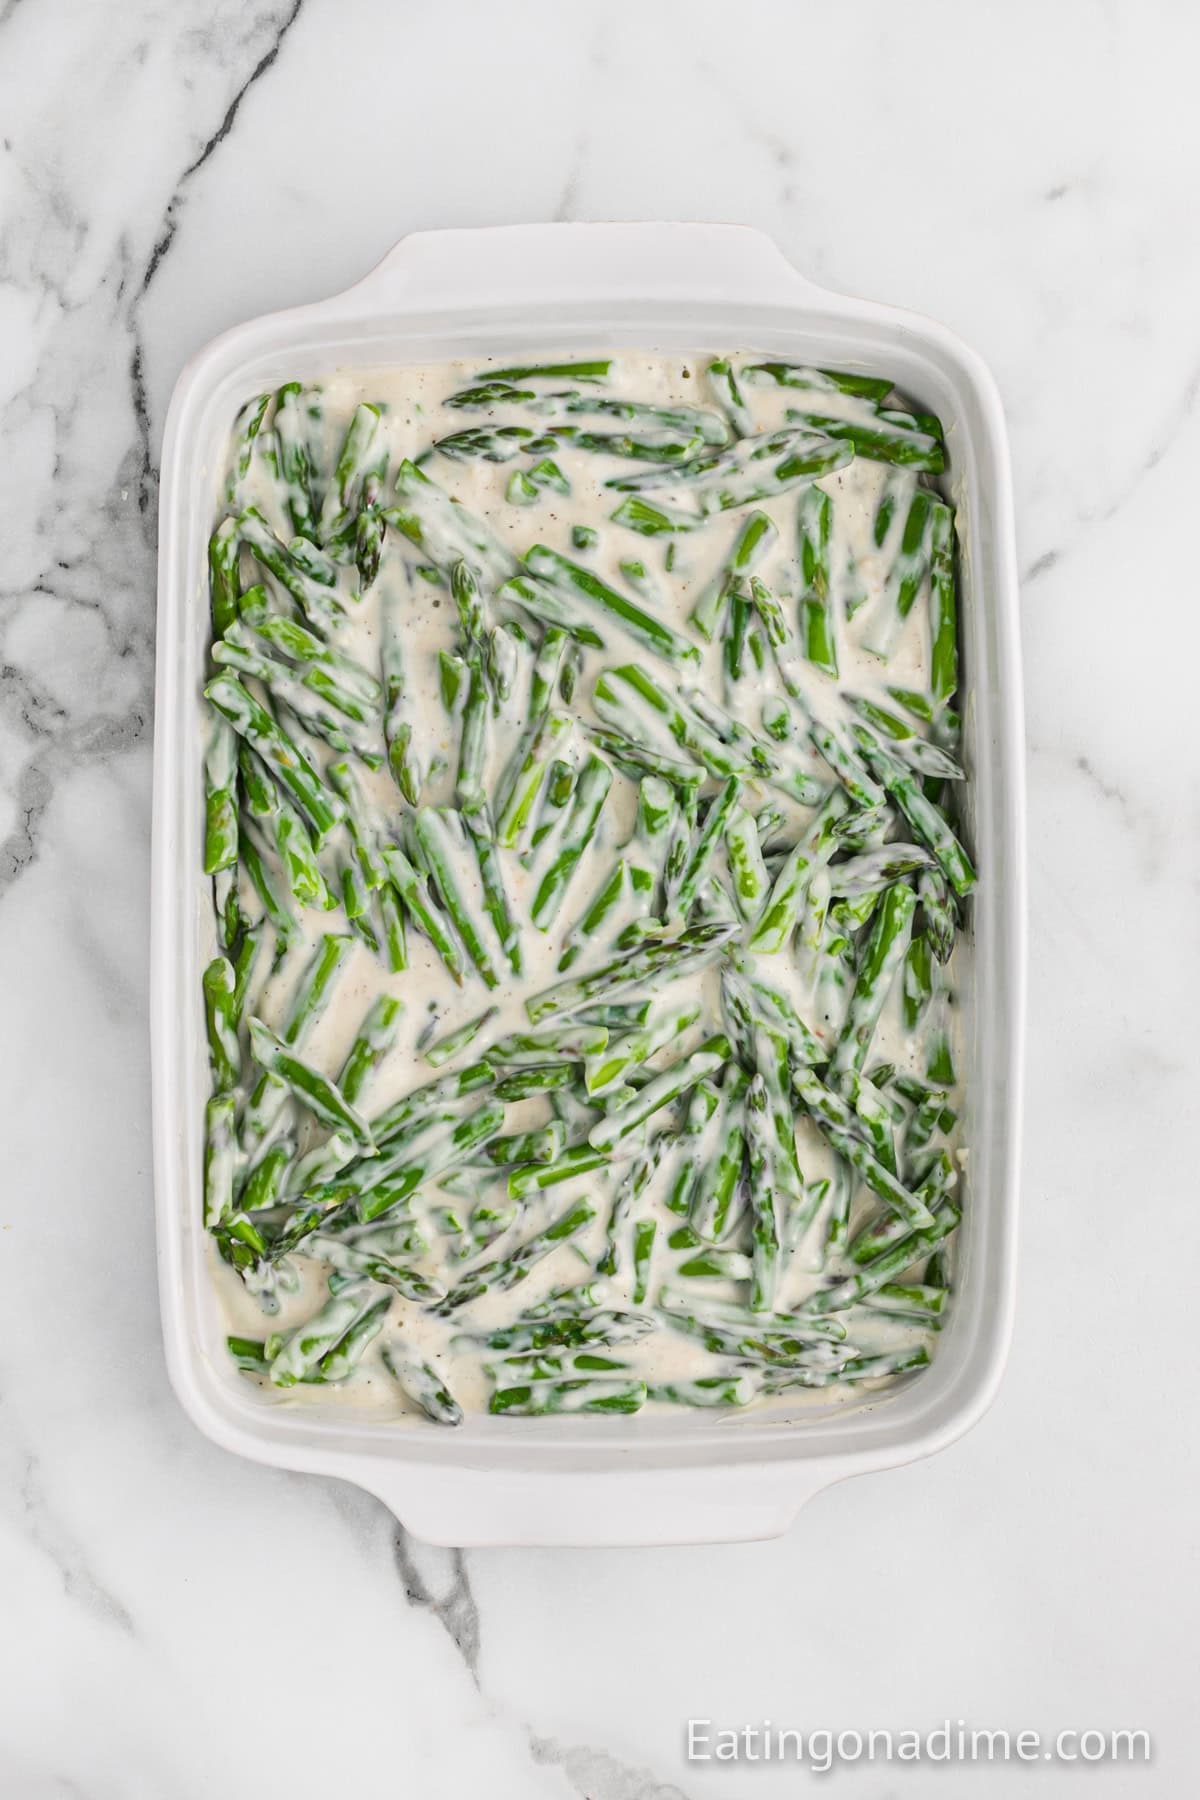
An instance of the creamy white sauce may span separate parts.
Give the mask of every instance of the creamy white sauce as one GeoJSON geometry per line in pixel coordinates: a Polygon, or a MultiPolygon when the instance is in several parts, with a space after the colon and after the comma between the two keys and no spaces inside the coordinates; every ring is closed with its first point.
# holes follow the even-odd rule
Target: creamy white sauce
{"type": "MultiPolygon", "coordinates": [[[[303,1058],[336,1076],[373,999],[388,992],[404,1003],[397,1041],[370,1077],[358,1104],[369,1118],[414,1088],[476,1060],[498,1036],[529,1029],[525,998],[554,984],[565,939],[634,831],[635,785],[619,772],[553,928],[542,934],[529,922],[531,900],[556,844],[552,834],[529,871],[512,851],[499,852],[510,906],[520,928],[525,975],[512,978],[475,890],[473,901],[502,983],[491,995],[471,969],[457,989],[429,941],[409,925],[407,970],[394,974],[357,939],[327,1007],[303,1042],[303,1058]],[[489,1007],[498,1012],[474,1043],[438,1071],[419,1049],[489,1007]]],[[[705,647],[687,623],[689,610],[717,577],[751,505],[771,515],[778,537],[755,571],[796,617],[796,489],[717,514],[700,531],[647,538],[610,521],[618,500],[607,480],[647,469],[646,463],[567,449],[554,455],[572,483],[569,497],[544,489],[529,506],[505,499],[508,477],[532,459],[456,461],[436,451],[420,465],[519,558],[533,544],[546,544],[635,598],[621,560],[642,561],[660,599],[656,614],[703,650],[703,664],[686,676],[761,735],[761,702],[783,691],[769,650],[763,675],[742,681],[732,703],[723,688],[720,643],[705,647]],[[596,547],[577,551],[570,538],[576,524],[595,528],[596,547]]],[[[586,1195],[598,1215],[584,1231],[535,1265],[525,1281],[459,1308],[451,1319],[397,1297],[386,1328],[345,1384],[263,1391],[290,1404],[366,1406],[392,1417],[413,1411],[380,1361],[379,1348],[395,1331],[436,1369],[464,1409],[486,1409],[494,1383],[485,1370],[505,1353],[465,1347],[458,1339],[511,1323],[552,1291],[588,1279],[603,1248],[613,1178],[602,1170],[524,1199],[515,1223],[476,1257],[455,1262],[436,1215],[447,1207],[465,1218],[478,1199],[504,1204],[506,1173],[472,1169],[480,1184],[473,1198],[431,1184],[418,1190],[407,1209],[432,1248],[412,1266],[447,1287],[526,1239],[586,1195]]],[[[867,647],[882,640],[886,582],[906,510],[901,500],[886,544],[876,548],[871,529],[884,485],[897,471],[860,456],[819,483],[833,499],[834,591],[843,590],[850,558],[867,601],[850,622],[834,607],[839,674],[835,680],[805,663],[805,692],[816,715],[831,725],[850,718],[845,692],[890,706],[888,687],[927,689],[930,651],[925,589],[883,658],[867,647]]],[[[418,756],[445,764],[421,795],[422,803],[452,804],[459,735],[439,696],[437,652],[458,647],[458,616],[449,591],[412,574],[422,554],[397,531],[388,529],[380,575],[360,600],[353,565],[339,572],[346,617],[336,649],[378,672],[384,603],[404,606],[404,653],[416,708],[418,756]]],[[[445,407],[445,397],[488,375],[488,364],[342,370],[321,385],[324,468],[329,469],[356,403],[378,403],[389,456],[382,503],[389,506],[397,466],[451,433],[515,421],[542,428],[561,421],[509,406],[466,412],[445,407]]],[[[267,1319],[252,1292],[214,1252],[212,1262],[230,1332],[255,1339],[302,1324],[326,1298],[327,1266],[300,1253],[289,1260],[297,1287],[267,1319]]],[[[712,351],[685,357],[646,352],[617,355],[602,395],[662,405],[715,406],[704,376],[712,351]]],[[[694,1339],[658,1326],[648,1337],[596,1351],[625,1365],[628,1378],[659,1386],[734,1371],[694,1339]]],[[[665,1239],[684,1222],[664,1205],[675,1164],[667,1157],[635,1210],[658,1225],[649,1298],[664,1280],[707,1301],[746,1301],[746,1283],[678,1279],[665,1239]]],[[[632,661],[673,692],[681,674],[615,625],[589,611],[607,646],[585,651],[572,709],[586,720],[598,671],[632,661]]],[[[248,1007],[278,1029],[319,935],[350,929],[341,911],[307,911],[302,937],[248,1007]]],[[[842,1023],[826,989],[813,984],[810,957],[788,950],[761,960],[763,975],[787,992],[813,1032],[832,1042],[842,1023]]],[[[899,979],[892,986],[867,1059],[923,1075],[930,1019],[913,1041],[903,1029],[899,979]]],[[[652,1060],[661,1069],[721,1027],[717,970],[671,986],[664,1004],[698,997],[700,1021],[652,1060]]],[[[822,1284],[823,1209],[784,1266],[775,1308],[789,1312],[822,1284]]],[[[782,429],[787,407],[812,398],[823,413],[856,417],[857,401],[833,391],[811,396],[764,384],[746,390],[758,433],[782,429]]],[[[859,1307],[848,1318],[849,1340],[865,1356],[935,1340],[918,1325],[859,1307]]],[[[493,793],[521,729],[528,702],[528,666],[521,666],[514,697],[491,727],[485,787],[493,793]]],[[[240,489],[286,542],[292,534],[273,475],[257,452],[240,489]]],[[[814,1127],[797,1111],[797,1144],[803,1176],[811,1182],[831,1172],[832,1156],[814,1127]]],[[[356,767],[370,804],[393,823],[404,807],[390,773],[356,767]]],[[[816,1390],[794,1389],[770,1404],[828,1406],[863,1400],[861,1386],[835,1384],[816,1390]]],[[[636,1311],[632,1257],[626,1241],[620,1272],[603,1280],[605,1310],[636,1311]]],[[[509,1105],[504,1133],[533,1129],[550,1118],[549,1095],[509,1105]]],[[[942,975],[930,1018],[943,1014],[961,1067],[953,1005],[958,951],[942,975]]],[[[754,811],[769,798],[799,828],[813,815],[775,789],[748,784],[745,795],[754,811]]],[[[301,1155],[328,1134],[299,1108],[288,1108],[301,1155]]],[[[583,975],[615,955],[607,929],[569,970],[583,975]]],[[[827,787],[831,773],[801,738],[788,757],[827,787]]],[[[578,724],[556,754],[579,767],[592,747],[578,724]]],[[[857,1183],[851,1230],[880,1209],[876,1198],[857,1183]]],[[[597,432],[638,431],[635,423],[588,416],[570,422],[597,432]]],[[[565,379],[527,384],[553,393],[577,385],[565,379]]],[[[702,1144],[705,1158],[718,1154],[714,1120],[702,1144]]],[[[645,497],[677,504],[679,496],[666,485],[645,497]]]]}

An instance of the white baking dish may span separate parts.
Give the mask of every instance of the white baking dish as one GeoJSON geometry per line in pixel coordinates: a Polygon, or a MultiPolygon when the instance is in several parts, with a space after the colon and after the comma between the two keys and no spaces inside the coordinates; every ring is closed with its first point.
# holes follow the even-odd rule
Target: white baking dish
{"type": "Polygon", "coordinates": [[[904,312],[831,294],[802,279],[767,237],[740,226],[671,224],[564,224],[416,234],[403,240],[363,282],[328,301],[257,319],[219,337],[189,362],[177,382],[166,425],[161,484],[153,879],[152,987],[155,1153],[160,1282],[168,1371],[191,1419],[219,1445],[265,1463],[343,1477],[379,1495],[417,1535],[446,1544],[632,1544],[735,1540],[781,1533],[807,1497],[845,1476],[905,1462],[944,1447],[977,1420],[995,1392],[1006,1351],[1013,1304],[1024,968],[1024,854],[1021,680],[1009,467],[1003,414],[993,382],[979,359],[942,327],[904,312]],[[969,827],[983,875],[969,926],[973,944],[964,1010],[970,1156],[955,1308],[930,1370],[870,1405],[841,1411],[610,1419],[469,1419],[456,1430],[264,1402],[226,1358],[201,1224],[202,1109],[208,1081],[199,973],[212,943],[208,884],[201,875],[202,741],[197,700],[208,628],[206,555],[215,479],[236,409],[250,394],[347,364],[413,363],[476,355],[599,349],[614,345],[743,348],[890,377],[945,422],[963,557],[965,752],[972,776],[969,827]]]}

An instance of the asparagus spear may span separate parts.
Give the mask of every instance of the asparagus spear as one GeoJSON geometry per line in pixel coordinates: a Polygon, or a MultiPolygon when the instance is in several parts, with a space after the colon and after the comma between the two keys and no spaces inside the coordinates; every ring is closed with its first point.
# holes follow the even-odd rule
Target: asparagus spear
{"type": "Polygon", "coordinates": [[[861,396],[878,401],[885,399],[892,392],[893,384],[889,378],[815,368],[781,361],[760,361],[749,365],[741,371],[743,380],[751,384],[771,383],[788,388],[833,392],[861,396]]]}
{"type": "Polygon", "coordinates": [[[521,1245],[503,1256],[477,1266],[462,1283],[448,1294],[440,1309],[444,1313],[449,1313],[488,1292],[505,1291],[526,1278],[530,1269],[576,1235],[595,1217],[595,1208],[588,1201],[578,1201],[549,1225],[525,1240],[521,1245]]]}
{"type": "Polygon", "coordinates": [[[277,1075],[310,1113],[332,1129],[346,1132],[358,1144],[368,1151],[374,1147],[371,1131],[366,1121],[346,1100],[336,1083],[299,1057],[259,1019],[252,1017],[249,1021],[250,1040],[254,1056],[266,1073],[277,1075]]]}
{"type": "Polygon", "coordinates": [[[939,473],[945,469],[945,456],[940,427],[936,420],[882,408],[869,399],[862,399],[860,417],[852,418],[831,416],[817,409],[788,409],[788,418],[808,429],[823,432],[852,446],[856,453],[874,460],[896,464],[915,470],[939,473]]]}
{"type": "Polygon", "coordinates": [[[672,664],[685,665],[699,662],[699,651],[697,647],[603,581],[587,569],[543,545],[535,545],[526,555],[526,565],[534,576],[595,608],[603,618],[615,621],[648,649],[672,664]]]}
{"type": "Polygon", "coordinates": [[[646,980],[675,979],[712,959],[734,933],[734,927],[721,925],[691,927],[672,940],[652,943],[584,977],[557,984],[531,997],[524,1003],[532,1024],[550,1016],[575,1012],[602,995],[610,1000],[640,987],[646,980]]]}
{"type": "Polygon", "coordinates": [[[957,895],[963,897],[973,889],[976,879],[974,867],[966,851],[957,838],[944,814],[925,794],[917,778],[883,748],[872,734],[861,727],[854,727],[854,734],[871,769],[904,814],[915,833],[929,846],[957,895]]]}
{"type": "Polygon", "coordinates": [[[639,1411],[648,1394],[645,1382],[592,1380],[578,1380],[512,1386],[495,1390],[489,1404],[490,1412],[529,1415],[584,1412],[625,1414],[639,1411]]]}
{"type": "Polygon", "coordinates": [[[326,788],[316,771],[274,719],[234,675],[220,675],[205,686],[205,697],[249,743],[292,795],[308,817],[320,844],[344,816],[344,808],[340,800],[326,788]]]}
{"type": "Polygon", "coordinates": [[[380,851],[390,880],[399,894],[407,913],[417,927],[431,942],[455,982],[461,986],[464,976],[462,957],[457,944],[440,912],[431,899],[424,878],[397,846],[383,845],[380,851]]]}
{"type": "Polygon", "coordinates": [[[556,918],[571,879],[585,850],[593,838],[599,817],[612,784],[613,772],[609,765],[596,755],[587,759],[576,784],[571,809],[556,854],[540,883],[533,902],[532,919],[539,930],[547,931],[556,918]]]}
{"type": "Polygon", "coordinates": [[[393,1339],[383,1346],[381,1356],[385,1365],[407,1398],[436,1423],[452,1426],[460,1424],[463,1417],[462,1409],[437,1371],[400,1339],[393,1339]]]}
{"type": "Polygon", "coordinates": [[[427,870],[466,950],[486,985],[494,990],[499,980],[480,926],[475,916],[473,898],[464,883],[466,854],[469,844],[460,816],[450,809],[423,808],[414,815],[415,837],[427,870]]]}
{"type": "Polygon", "coordinates": [[[483,1106],[453,1126],[449,1133],[423,1148],[414,1145],[407,1157],[399,1153],[393,1156],[386,1178],[358,1192],[357,1209],[360,1222],[369,1223],[405,1200],[427,1182],[463,1161],[498,1133],[504,1118],[504,1106],[492,1102],[483,1106]]]}
{"type": "Polygon", "coordinates": [[[332,479],[324,497],[317,528],[317,541],[324,544],[347,527],[358,510],[359,497],[368,475],[375,470],[379,458],[380,408],[367,403],[359,403],[351,417],[336,460],[332,479]]]}
{"type": "Polygon", "coordinates": [[[832,505],[829,495],[814,485],[802,490],[798,507],[799,556],[802,581],[801,632],[805,654],[810,662],[832,677],[838,674],[836,631],[832,607],[830,561],[830,543],[832,524],[832,505]]]}
{"type": "Polygon", "coordinates": [[[703,1079],[715,1073],[728,1059],[731,1047],[727,1038],[718,1034],[706,1040],[691,1056],[682,1059],[653,1079],[625,1105],[610,1113],[590,1130],[589,1141],[595,1149],[607,1151],[663,1107],[672,1103],[703,1079]]]}
{"type": "Polygon", "coordinates": [[[620,491],[639,493],[668,484],[691,494],[705,514],[726,510],[778,495],[844,467],[853,459],[854,451],[850,444],[839,444],[827,433],[788,429],[770,435],[745,438],[731,448],[698,456],[689,463],[608,480],[607,486],[620,491]]]}
{"type": "Polygon", "coordinates": [[[913,1194],[876,1158],[856,1134],[854,1115],[839,1097],[820,1083],[810,1070],[798,1070],[794,1076],[794,1087],[805,1109],[829,1144],[892,1209],[911,1226],[923,1229],[930,1223],[931,1211],[919,1194],[913,1194]]]}
{"type": "Polygon", "coordinates": [[[314,629],[321,634],[331,634],[336,628],[343,610],[333,591],[304,570],[299,561],[275,534],[259,510],[249,505],[237,517],[236,525],[239,538],[257,560],[297,603],[314,629]]]}
{"type": "Polygon", "coordinates": [[[860,961],[847,1015],[846,1024],[834,1056],[835,1073],[862,1069],[887,995],[907,952],[916,903],[914,891],[901,881],[888,888],[875,915],[868,941],[860,961]]]}
{"type": "Polygon", "coordinates": [[[696,603],[689,616],[691,622],[707,641],[715,641],[732,594],[754,571],[778,539],[778,531],[769,514],[757,510],[750,513],[740,528],[720,574],[696,603]]]}
{"type": "Polygon", "coordinates": [[[700,1018],[701,1008],[698,1002],[689,1002],[681,1005],[665,1008],[651,1022],[621,1038],[601,1043],[584,1056],[584,1081],[589,1098],[597,1101],[626,1081],[631,1071],[648,1061],[681,1035],[700,1018]]]}
{"type": "Polygon", "coordinates": [[[748,1087],[745,1102],[745,1115],[749,1161],[749,1186],[754,1218],[753,1231],[753,1272],[751,1309],[756,1312],[770,1311],[773,1306],[778,1279],[781,1242],[778,1192],[772,1176],[774,1169],[766,1087],[761,1074],[755,1074],[748,1087]]]}
{"type": "Polygon", "coordinates": [[[726,358],[717,358],[709,364],[706,372],[710,388],[729,421],[733,435],[739,438],[752,437],[755,433],[754,421],[731,363],[726,358]]]}
{"type": "Polygon", "coordinates": [[[947,1201],[926,1225],[909,1231],[873,1260],[805,1301],[799,1310],[806,1315],[840,1311],[865,1298],[930,1254],[955,1228],[960,1220],[959,1210],[947,1201]]]}
{"type": "Polygon", "coordinates": [[[324,1357],[333,1350],[378,1301],[371,1282],[357,1282],[329,1299],[307,1323],[286,1334],[273,1334],[266,1340],[265,1353],[269,1366],[269,1378],[274,1385],[287,1387],[310,1378],[324,1357]]]}
{"type": "Polygon", "coordinates": [[[233,965],[223,956],[217,956],[207,965],[202,978],[205,1001],[206,1022],[214,1092],[221,1093],[236,1086],[241,1072],[241,1053],[238,1032],[238,1015],[235,1002],[236,980],[233,965]]]}

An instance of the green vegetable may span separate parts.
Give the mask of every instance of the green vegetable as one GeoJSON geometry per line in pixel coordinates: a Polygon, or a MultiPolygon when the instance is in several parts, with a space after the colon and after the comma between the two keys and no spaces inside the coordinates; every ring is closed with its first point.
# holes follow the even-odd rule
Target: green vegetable
{"type": "Polygon", "coordinates": [[[640,359],[590,356],[469,369],[443,385],[397,372],[385,392],[345,403],[295,380],[250,399],[237,417],[206,555],[212,638],[204,680],[203,838],[194,845],[213,897],[215,936],[204,927],[202,1000],[210,1077],[204,1117],[203,1220],[225,1269],[269,1323],[227,1340],[234,1366],[275,1390],[352,1384],[428,1424],[458,1425],[468,1404],[518,1416],[766,1406],[795,1390],[882,1383],[922,1368],[951,1309],[961,1132],[955,1065],[959,926],[977,878],[959,827],[964,756],[954,512],[939,486],[946,450],[939,422],[894,395],[888,377],[717,353],[659,358],[665,383],[639,388],[640,359]],[[665,1332],[672,1342],[661,1377],[648,1359],[665,1332]],[[598,530],[583,509],[600,495],[611,521],[598,530]],[[884,465],[843,478],[856,456],[884,465]]]}

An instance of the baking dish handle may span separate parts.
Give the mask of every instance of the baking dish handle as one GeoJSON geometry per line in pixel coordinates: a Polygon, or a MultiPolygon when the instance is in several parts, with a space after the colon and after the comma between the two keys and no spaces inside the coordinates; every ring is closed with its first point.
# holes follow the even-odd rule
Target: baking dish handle
{"type": "Polygon", "coordinates": [[[795,1464],[673,1469],[624,1468],[606,1472],[577,1470],[563,1473],[397,1465],[392,1470],[373,1461],[354,1476],[344,1465],[337,1470],[380,1498],[405,1529],[427,1542],[457,1548],[500,1547],[640,1547],[737,1542],[775,1538],[789,1530],[805,1502],[855,1470],[825,1460],[800,1467],[795,1464]]]}
{"type": "Polygon", "coordinates": [[[345,311],[355,313],[419,313],[476,303],[481,291],[495,307],[556,304],[626,298],[639,300],[792,303],[824,292],[797,271],[769,236],[751,227],[731,224],[677,223],[559,223],[423,231],[404,236],[366,277],[339,297],[345,311]]]}

